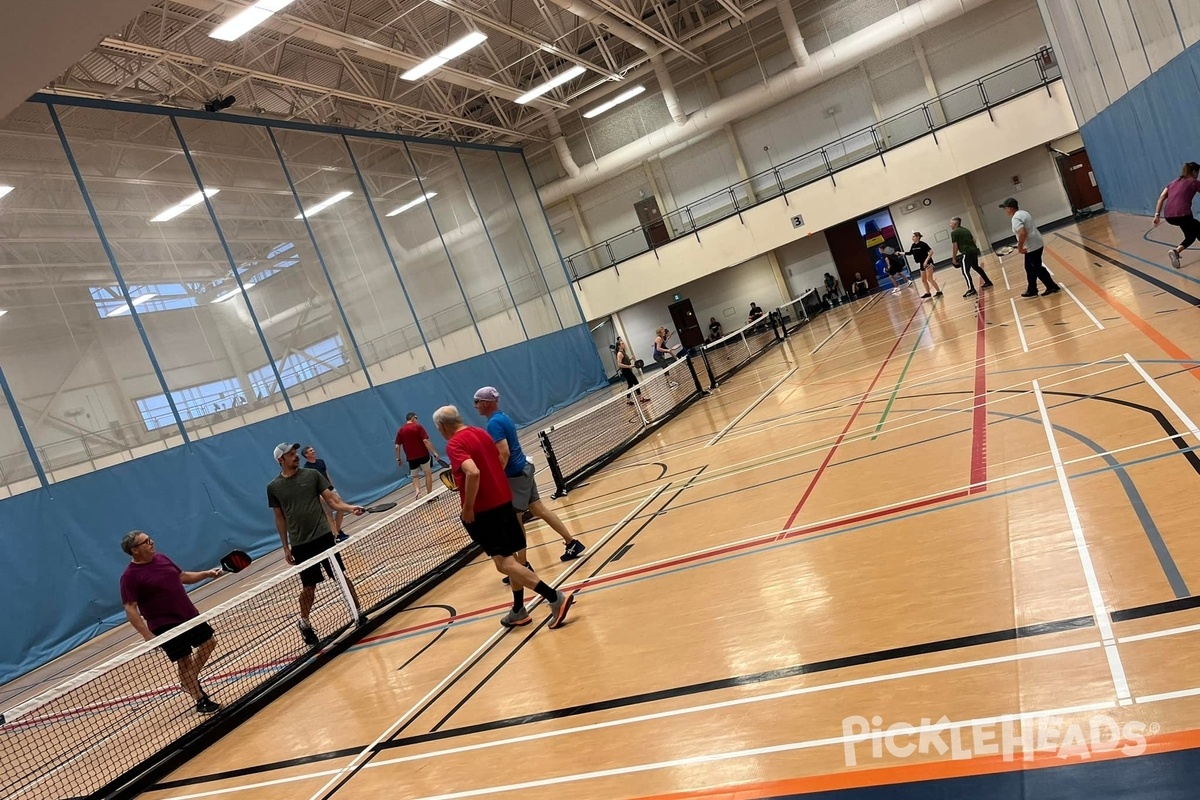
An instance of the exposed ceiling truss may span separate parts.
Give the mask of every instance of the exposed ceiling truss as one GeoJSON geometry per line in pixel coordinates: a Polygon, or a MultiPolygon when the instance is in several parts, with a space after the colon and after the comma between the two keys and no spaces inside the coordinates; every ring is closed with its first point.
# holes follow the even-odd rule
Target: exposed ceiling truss
{"type": "Polygon", "coordinates": [[[210,30],[249,4],[246,0],[164,0],[137,16],[124,29],[111,35],[46,88],[61,93],[198,109],[216,97],[234,95],[238,100],[230,112],[451,139],[517,144],[547,141],[546,115],[576,109],[591,101],[585,93],[620,79],[657,54],[703,64],[703,54],[687,44],[691,38],[727,21],[736,25],[754,3],[747,0],[583,0],[569,11],[557,0],[299,0],[237,41],[228,44],[209,37],[210,30]],[[400,74],[473,29],[487,33],[487,42],[416,83],[400,80],[400,74]],[[587,73],[525,106],[514,102],[524,91],[574,66],[583,66],[587,73]]]}

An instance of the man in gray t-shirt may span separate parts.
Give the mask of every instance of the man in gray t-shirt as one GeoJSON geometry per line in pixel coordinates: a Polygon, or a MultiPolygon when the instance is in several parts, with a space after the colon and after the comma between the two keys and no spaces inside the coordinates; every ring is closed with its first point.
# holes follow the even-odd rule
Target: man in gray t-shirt
{"type": "Polygon", "coordinates": [[[1027,291],[1020,296],[1029,298],[1038,296],[1037,280],[1041,280],[1046,289],[1043,295],[1052,295],[1060,289],[1042,262],[1044,242],[1029,212],[1020,210],[1018,202],[1015,198],[1008,198],[999,206],[1011,219],[1013,232],[1017,239],[1017,250],[1024,255],[1024,262],[1027,279],[1027,291]]]}
{"type": "MultiPolygon", "coordinates": [[[[358,515],[364,512],[363,507],[348,505],[334,492],[327,478],[316,469],[300,469],[299,445],[284,442],[275,447],[274,454],[282,472],[267,485],[268,506],[273,508],[276,528],[281,540],[286,561],[290,564],[302,563],[333,547],[335,543],[321,500],[332,509],[358,515]]],[[[315,598],[315,586],[323,581],[322,568],[334,578],[333,565],[327,560],[300,572],[302,588],[299,598],[300,610],[299,629],[306,644],[316,647],[319,639],[308,618],[315,598]]],[[[346,576],[346,584],[357,608],[362,609],[352,583],[346,576]]],[[[360,623],[366,620],[360,613],[360,623]]]]}

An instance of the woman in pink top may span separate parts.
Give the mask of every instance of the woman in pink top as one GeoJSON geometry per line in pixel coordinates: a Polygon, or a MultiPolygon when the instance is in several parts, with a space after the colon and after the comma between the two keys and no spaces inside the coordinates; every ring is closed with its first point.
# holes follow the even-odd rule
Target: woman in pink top
{"type": "Polygon", "coordinates": [[[1164,218],[1170,224],[1181,228],[1185,237],[1180,245],[1167,251],[1172,265],[1177,269],[1181,268],[1180,254],[1200,238],[1200,222],[1192,215],[1192,202],[1197,193],[1200,193],[1200,162],[1186,162],[1183,167],[1181,177],[1169,184],[1163,191],[1158,201],[1153,222],[1157,227],[1164,218]]]}

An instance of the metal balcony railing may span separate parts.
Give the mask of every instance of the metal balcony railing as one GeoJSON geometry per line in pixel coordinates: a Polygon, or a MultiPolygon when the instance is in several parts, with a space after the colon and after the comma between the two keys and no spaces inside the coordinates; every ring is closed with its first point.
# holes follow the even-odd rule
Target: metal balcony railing
{"type": "Polygon", "coordinates": [[[990,111],[996,106],[1027,93],[1049,85],[1063,77],[1052,49],[1044,48],[1034,54],[870,126],[674,210],[663,213],[662,222],[633,228],[564,258],[574,280],[614,267],[622,262],[663,246],[670,240],[693,234],[704,228],[792,190],[828,178],[849,167],[874,158],[882,158],[886,152],[969,117],[990,111]],[[662,241],[664,231],[669,240],[662,241]]]}

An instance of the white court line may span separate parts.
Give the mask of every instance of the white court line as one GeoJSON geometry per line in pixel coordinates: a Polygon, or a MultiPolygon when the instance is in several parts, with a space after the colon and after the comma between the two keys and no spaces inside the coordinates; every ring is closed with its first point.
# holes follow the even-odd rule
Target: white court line
{"type": "Polygon", "coordinates": [[[1011,286],[1005,269],[1002,265],[1001,270],[1002,275],[1007,290],[1011,290],[1011,286]]]}
{"type": "Polygon", "coordinates": [[[1038,379],[1033,379],[1032,384],[1057,478],[1085,578],[1096,624],[1099,629],[1115,687],[1119,703],[1126,706],[1132,702],[1127,679],[1116,645],[1115,635],[1105,605],[1064,466],[1054,435],[1053,429],[1038,379]]]}
{"type": "Polygon", "coordinates": [[[799,367],[794,367],[774,384],[764,392],[749,406],[739,415],[718,432],[704,447],[710,447],[717,443],[730,430],[740,422],[783,383],[799,370],[799,367]]]}
{"type": "Polygon", "coordinates": [[[813,355],[818,351],[831,339],[852,321],[852,316],[846,320],[836,329],[811,351],[810,351],[809,355],[813,355]]]}
{"type": "Polygon", "coordinates": [[[1077,297],[1069,288],[1064,285],[1061,287],[1082,310],[1099,330],[1105,330],[1105,326],[1093,314],[1077,297]]]}
{"type": "MultiPolygon", "coordinates": [[[[825,747],[869,742],[894,736],[894,732],[885,729],[868,733],[844,735],[734,751],[714,753],[563,776],[423,797],[418,800],[461,800],[465,798],[559,785],[603,778],[660,770],[825,747]]],[[[992,716],[958,721],[939,722],[904,729],[905,735],[918,735],[926,733],[939,733],[970,728],[974,726],[986,727],[1000,724],[1108,710],[1113,708],[1111,701],[1050,709],[992,716]]]]}
{"type": "Polygon", "coordinates": [[[1200,695],[1200,688],[1193,688],[1184,690],[1141,696],[1136,699],[1137,704],[1150,703],[1200,695]]]}
{"type": "Polygon", "coordinates": [[[1193,624],[1174,628],[1122,637],[1118,639],[1118,643],[1130,643],[1149,640],[1188,633],[1200,632],[1200,624],[1193,624]]]}
{"type": "Polygon", "coordinates": [[[869,301],[858,308],[853,313],[857,314],[868,309],[880,301],[884,295],[883,291],[879,291],[869,301]]]}
{"type": "Polygon", "coordinates": [[[1125,353],[1124,357],[1143,379],[1160,397],[1176,415],[1194,437],[1200,440],[1200,432],[1196,425],[1174,400],[1167,393],[1129,353],[1125,353]]]}
{"type": "Polygon", "coordinates": [[[1029,348],[1023,329],[1023,324],[1019,315],[1014,299],[1010,298],[1010,302],[1013,311],[1014,317],[1023,352],[1029,353],[1029,348]]]}
{"type": "MultiPolygon", "coordinates": [[[[805,695],[945,673],[1098,649],[1099,641],[1019,653],[878,675],[826,684],[805,687],[675,709],[502,739],[370,762],[363,769],[370,769],[548,739],[670,718],[791,698],[805,695]]],[[[173,800],[194,800],[215,795],[262,788],[331,775],[338,770],[324,770],[249,784],[174,797],[173,800]]]]}
{"type": "MultiPolygon", "coordinates": [[[[372,757],[378,745],[396,733],[403,725],[423,712],[427,703],[474,665],[475,659],[485,653],[492,645],[510,631],[501,627],[455,668],[423,697],[393,723],[347,765],[338,770],[328,782],[312,796],[311,800],[322,800],[330,796],[346,775],[360,768],[363,763],[372,757]]],[[[651,492],[640,504],[617,523],[592,547],[590,553],[596,553],[623,527],[667,489],[668,483],[651,492]]],[[[555,588],[562,584],[581,566],[588,561],[588,556],[574,562],[549,585],[555,588]]],[[[530,608],[536,607],[543,598],[536,594],[530,608]]]]}

